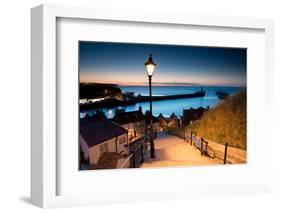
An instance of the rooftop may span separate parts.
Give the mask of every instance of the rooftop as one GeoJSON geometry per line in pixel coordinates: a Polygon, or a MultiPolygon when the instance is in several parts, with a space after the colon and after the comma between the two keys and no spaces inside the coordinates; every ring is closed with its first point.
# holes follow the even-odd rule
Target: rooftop
{"type": "MultiPolygon", "coordinates": [[[[146,115],[146,123],[148,124],[150,122],[150,118],[149,111],[147,111],[145,117],[146,115]]],[[[155,123],[159,122],[159,118],[155,116],[152,115],[152,122],[155,123]]]]}
{"type": "Polygon", "coordinates": [[[121,111],[117,113],[114,114],[116,115],[112,118],[112,122],[113,121],[121,125],[130,123],[134,123],[145,120],[145,117],[141,109],[140,107],[140,109],[136,111],[124,112],[126,111],[121,111]]]}
{"type": "Polygon", "coordinates": [[[128,131],[119,125],[109,120],[106,120],[92,121],[88,119],[80,119],[80,133],[89,147],[91,147],[97,145],[115,137],[128,133],[126,132],[128,131]]]}
{"type": "Polygon", "coordinates": [[[169,121],[175,120],[175,119],[179,120],[179,118],[175,115],[174,111],[169,118],[169,121]]]}

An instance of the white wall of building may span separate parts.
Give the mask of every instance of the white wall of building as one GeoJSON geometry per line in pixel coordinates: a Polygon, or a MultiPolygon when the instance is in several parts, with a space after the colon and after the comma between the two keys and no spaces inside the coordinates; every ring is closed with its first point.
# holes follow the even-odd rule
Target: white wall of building
{"type": "MultiPolygon", "coordinates": [[[[92,164],[97,164],[100,157],[102,155],[100,147],[103,144],[107,144],[108,150],[108,152],[116,152],[116,139],[114,136],[114,138],[89,148],[89,163],[92,164]]],[[[125,147],[125,144],[127,144],[127,134],[124,134],[117,137],[117,152],[120,153],[122,152],[123,153],[128,155],[128,147],[129,146],[125,147]],[[122,141],[125,140],[124,142],[122,141]]]]}
{"type": "Polygon", "coordinates": [[[123,124],[122,127],[126,129],[127,131],[128,129],[128,137],[130,143],[130,138],[133,137],[134,137],[134,131],[136,131],[136,136],[137,138],[142,137],[145,135],[145,120],[144,120],[142,121],[141,121],[133,123],[123,124]]]}
{"type": "Polygon", "coordinates": [[[79,141],[82,151],[84,155],[84,158],[87,159],[89,158],[89,148],[83,137],[80,135],[79,136],[79,141]]]}

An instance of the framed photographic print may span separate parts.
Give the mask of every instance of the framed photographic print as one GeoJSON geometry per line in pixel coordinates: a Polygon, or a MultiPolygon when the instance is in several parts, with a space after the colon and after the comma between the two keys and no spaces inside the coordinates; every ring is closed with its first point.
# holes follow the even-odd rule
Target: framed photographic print
{"type": "Polygon", "coordinates": [[[270,192],[270,160],[264,152],[265,146],[269,151],[271,116],[264,113],[272,107],[271,86],[272,74],[272,20],[266,19],[202,16],[193,16],[185,14],[167,14],[133,11],[102,10],[97,8],[85,8],[44,5],[32,9],[32,187],[31,191],[32,203],[42,207],[68,206],[100,203],[135,202],[146,200],[159,200],[218,195],[246,194],[270,192]],[[119,197],[125,193],[127,197],[119,197]]]}
{"type": "Polygon", "coordinates": [[[123,43],[80,41],[79,46],[79,96],[80,117],[79,128],[79,170],[104,169],[162,167],[197,165],[216,165],[230,163],[246,163],[246,152],[247,148],[246,135],[246,60],[246,48],[212,47],[173,45],[123,43]]]}

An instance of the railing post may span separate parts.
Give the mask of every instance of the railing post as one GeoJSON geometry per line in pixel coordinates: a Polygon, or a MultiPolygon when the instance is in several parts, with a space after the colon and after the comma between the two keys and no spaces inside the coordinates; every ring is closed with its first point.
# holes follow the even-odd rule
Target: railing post
{"type": "Polygon", "coordinates": [[[224,164],[228,163],[227,162],[227,153],[228,143],[225,144],[224,158],[224,164]]]}
{"type": "Polygon", "coordinates": [[[142,157],[141,161],[143,164],[144,160],[144,156],[143,149],[143,145],[141,143],[141,157],[142,157]]]}
{"type": "Polygon", "coordinates": [[[201,139],[201,155],[203,155],[203,141],[204,141],[202,137],[201,139]]]}
{"type": "Polygon", "coordinates": [[[191,140],[190,138],[191,144],[189,145],[192,145],[193,134],[195,137],[196,140],[196,132],[191,131],[191,140]]]}
{"type": "Polygon", "coordinates": [[[134,154],[132,156],[133,164],[133,168],[136,168],[135,157],[135,152],[134,150],[132,154],[134,154]]]}

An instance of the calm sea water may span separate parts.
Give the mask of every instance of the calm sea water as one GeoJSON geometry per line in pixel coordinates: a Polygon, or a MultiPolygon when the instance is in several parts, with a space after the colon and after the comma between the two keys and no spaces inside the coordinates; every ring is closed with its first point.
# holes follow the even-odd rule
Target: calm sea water
{"type": "MultiPolygon", "coordinates": [[[[204,87],[203,89],[206,93],[205,97],[194,98],[180,99],[158,101],[152,102],[153,111],[153,115],[157,116],[161,113],[166,117],[170,116],[174,112],[178,116],[183,116],[183,110],[191,107],[196,108],[201,107],[199,106],[205,107],[209,106],[212,107],[216,106],[221,100],[216,96],[215,92],[219,90],[227,92],[232,95],[240,91],[241,87],[204,87]]],[[[201,87],[189,86],[154,86],[152,89],[152,95],[162,96],[165,95],[171,95],[180,94],[193,93],[197,91],[200,91],[201,87]]],[[[149,102],[142,102],[134,105],[118,107],[110,108],[102,108],[108,118],[113,118],[116,109],[125,109],[125,111],[133,111],[139,109],[139,107],[142,107],[142,111],[145,113],[146,110],[149,110],[149,102]]],[[[122,92],[132,92],[143,95],[148,95],[149,91],[147,86],[120,86],[122,92]]],[[[84,116],[86,112],[90,114],[95,113],[95,110],[88,110],[80,113],[80,117],[84,116]]]]}

